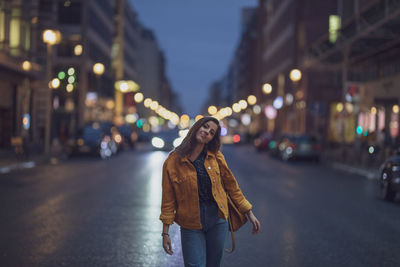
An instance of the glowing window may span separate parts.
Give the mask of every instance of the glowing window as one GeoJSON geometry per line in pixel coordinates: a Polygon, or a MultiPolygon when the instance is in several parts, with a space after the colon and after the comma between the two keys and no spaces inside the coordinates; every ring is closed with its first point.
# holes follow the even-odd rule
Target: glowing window
{"type": "Polygon", "coordinates": [[[3,42],[5,38],[5,15],[4,10],[0,9],[0,42],[3,42]]]}
{"type": "Polygon", "coordinates": [[[19,46],[20,44],[20,21],[18,17],[14,17],[11,19],[10,26],[10,47],[15,48],[19,46]]]}
{"type": "Polygon", "coordinates": [[[331,43],[335,43],[337,39],[339,34],[338,33],[341,27],[341,20],[340,16],[336,15],[330,15],[329,18],[329,40],[331,43]]]}

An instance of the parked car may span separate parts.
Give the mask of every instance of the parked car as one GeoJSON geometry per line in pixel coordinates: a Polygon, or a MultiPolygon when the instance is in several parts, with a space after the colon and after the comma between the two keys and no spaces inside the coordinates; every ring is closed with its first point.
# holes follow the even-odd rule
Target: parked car
{"type": "Polygon", "coordinates": [[[396,155],[389,157],[382,165],[380,169],[380,173],[381,173],[379,181],[380,187],[380,191],[382,199],[389,201],[393,201],[395,199],[397,192],[400,192],[400,151],[398,148],[396,155]]]}
{"type": "Polygon", "coordinates": [[[105,135],[110,137],[111,139],[110,145],[113,154],[117,154],[118,152],[122,150],[122,148],[123,138],[118,129],[112,122],[101,122],[100,125],[100,127],[105,135]]]}
{"type": "Polygon", "coordinates": [[[278,140],[272,153],[278,156],[283,160],[298,159],[306,159],[313,160],[317,162],[320,160],[321,150],[321,143],[317,137],[309,134],[304,134],[296,135],[286,134],[281,136],[278,140]]]}
{"type": "Polygon", "coordinates": [[[122,137],[122,143],[121,141],[122,146],[132,149],[134,148],[137,141],[138,137],[137,133],[133,130],[133,127],[127,124],[126,124],[119,126],[118,129],[119,132],[122,137]]]}
{"type": "Polygon", "coordinates": [[[255,149],[259,152],[264,151],[268,151],[270,148],[270,143],[273,139],[271,134],[267,133],[265,133],[254,139],[254,145],[255,149]]]}
{"type": "Polygon", "coordinates": [[[80,154],[84,154],[100,156],[103,159],[109,158],[113,154],[113,150],[115,145],[111,137],[105,133],[103,129],[99,123],[95,122],[95,123],[88,124],[78,131],[77,136],[68,140],[68,147],[67,149],[69,156],[80,154]]]}
{"type": "Polygon", "coordinates": [[[270,141],[269,146],[269,151],[268,151],[271,156],[276,157],[281,157],[281,152],[279,148],[279,144],[281,143],[291,135],[286,134],[282,134],[278,136],[270,141]]]}

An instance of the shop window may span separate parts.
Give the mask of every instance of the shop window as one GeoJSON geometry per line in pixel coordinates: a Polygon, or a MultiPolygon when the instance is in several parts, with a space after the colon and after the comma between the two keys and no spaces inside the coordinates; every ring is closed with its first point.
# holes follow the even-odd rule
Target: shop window
{"type": "Polygon", "coordinates": [[[391,116],[390,129],[390,133],[392,137],[392,138],[396,138],[399,134],[399,113],[395,113],[393,112],[391,116]]]}
{"type": "Polygon", "coordinates": [[[19,54],[19,48],[18,50],[20,43],[20,19],[17,17],[12,16],[10,23],[10,50],[11,54],[15,56],[19,54]]]}
{"type": "Polygon", "coordinates": [[[383,108],[379,108],[378,111],[378,132],[381,132],[385,127],[385,109],[383,108]]]}
{"type": "Polygon", "coordinates": [[[4,9],[1,9],[0,7],[0,43],[4,42],[5,36],[5,14],[4,9]]]}
{"type": "Polygon", "coordinates": [[[29,51],[30,47],[31,37],[30,23],[21,19],[21,12],[20,8],[13,8],[11,12],[10,29],[10,38],[9,42],[11,55],[15,56],[19,56],[22,51],[29,51]]]}
{"type": "Polygon", "coordinates": [[[28,51],[30,50],[30,25],[28,22],[24,21],[23,21],[21,23],[21,45],[23,49],[23,50],[28,51]]]}
{"type": "Polygon", "coordinates": [[[365,137],[368,133],[372,133],[375,132],[376,128],[376,113],[370,111],[368,112],[360,112],[358,115],[357,133],[360,135],[364,135],[365,137]]]}

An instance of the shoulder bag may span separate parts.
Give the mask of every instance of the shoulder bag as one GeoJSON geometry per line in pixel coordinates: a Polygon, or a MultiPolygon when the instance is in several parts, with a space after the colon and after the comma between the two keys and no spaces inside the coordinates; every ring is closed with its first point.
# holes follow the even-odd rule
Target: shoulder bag
{"type": "Polygon", "coordinates": [[[229,225],[229,229],[231,233],[232,239],[232,249],[230,250],[225,250],[230,253],[234,251],[235,247],[234,234],[234,232],[240,229],[248,220],[246,216],[239,211],[235,204],[232,200],[229,194],[225,188],[224,184],[221,176],[221,182],[226,193],[228,202],[228,209],[229,213],[228,217],[229,225]]]}

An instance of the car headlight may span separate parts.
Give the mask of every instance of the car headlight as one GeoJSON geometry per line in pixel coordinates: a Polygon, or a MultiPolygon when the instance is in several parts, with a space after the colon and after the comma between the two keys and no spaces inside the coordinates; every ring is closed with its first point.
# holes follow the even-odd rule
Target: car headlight
{"type": "Polygon", "coordinates": [[[164,147],[165,143],[166,142],[162,141],[164,140],[158,137],[153,137],[151,141],[152,145],[157,148],[161,148],[160,149],[164,147]]]}
{"type": "Polygon", "coordinates": [[[100,147],[101,145],[101,149],[106,149],[108,146],[108,142],[104,141],[102,141],[100,147]]]}
{"type": "Polygon", "coordinates": [[[121,135],[120,134],[116,134],[114,137],[114,141],[117,143],[121,143],[122,139],[121,135]]]}
{"type": "Polygon", "coordinates": [[[395,172],[400,171],[400,166],[397,165],[393,165],[391,168],[392,171],[395,172]]]}
{"type": "Polygon", "coordinates": [[[80,137],[77,141],[77,143],[79,146],[83,146],[84,144],[84,140],[81,138],[80,137]]]}

